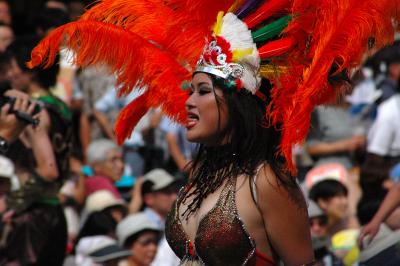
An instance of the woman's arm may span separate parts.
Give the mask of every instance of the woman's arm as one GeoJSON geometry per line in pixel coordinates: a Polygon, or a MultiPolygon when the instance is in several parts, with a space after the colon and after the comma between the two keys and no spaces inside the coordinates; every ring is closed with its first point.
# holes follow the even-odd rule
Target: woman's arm
{"type": "Polygon", "coordinates": [[[385,198],[379,209],[372,219],[368,224],[364,226],[360,234],[359,239],[359,243],[361,244],[364,237],[368,236],[370,237],[369,242],[373,239],[379,230],[380,224],[387,219],[390,214],[394,211],[394,209],[400,205],[400,184],[396,184],[389,192],[385,198]]]}
{"type": "Polygon", "coordinates": [[[270,243],[284,264],[296,266],[312,263],[314,259],[306,204],[303,195],[299,188],[294,188],[286,189],[283,185],[279,184],[276,176],[269,166],[265,166],[260,172],[256,182],[257,184],[257,196],[260,210],[262,214],[266,230],[270,243]]]}

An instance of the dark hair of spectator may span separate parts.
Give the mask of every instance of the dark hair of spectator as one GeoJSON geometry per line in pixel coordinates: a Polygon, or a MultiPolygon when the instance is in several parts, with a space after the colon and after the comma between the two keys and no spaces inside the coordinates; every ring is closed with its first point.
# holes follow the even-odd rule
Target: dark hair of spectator
{"type": "Polygon", "coordinates": [[[346,196],[348,195],[348,191],[345,185],[338,181],[333,179],[328,179],[319,182],[314,185],[311,189],[309,193],[309,198],[316,202],[318,202],[319,199],[328,200],[334,197],[339,196],[346,196]]]}
{"type": "MultiPolygon", "coordinates": [[[[59,65],[57,62],[48,68],[44,69],[40,68],[36,68],[32,70],[27,68],[26,64],[30,59],[32,49],[36,46],[39,41],[38,37],[32,36],[23,36],[18,38],[10,45],[8,49],[13,55],[22,71],[26,72],[30,72],[33,76],[33,81],[37,82],[43,89],[48,89],[56,85],[57,77],[59,70],[59,65]]],[[[58,62],[59,60],[59,56],[57,56],[55,61],[58,62]]]]}
{"type": "Polygon", "coordinates": [[[108,235],[110,236],[114,234],[117,223],[113,218],[111,214],[108,210],[102,210],[104,211],[99,211],[91,213],[88,217],[81,229],[77,238],[77,242],[83,237],[99,235],[108,235]]]}

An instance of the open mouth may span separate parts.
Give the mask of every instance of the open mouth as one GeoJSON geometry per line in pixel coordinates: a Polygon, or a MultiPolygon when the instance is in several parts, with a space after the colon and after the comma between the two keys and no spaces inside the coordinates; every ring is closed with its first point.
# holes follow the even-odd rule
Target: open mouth
{"type": "Polygon", "coordinates": [[[187,122],[186,126],[188,130],[189,129],[195,126],[199,120],[199,116],[197,114],[189,112],[188,115],[187,122]]]}

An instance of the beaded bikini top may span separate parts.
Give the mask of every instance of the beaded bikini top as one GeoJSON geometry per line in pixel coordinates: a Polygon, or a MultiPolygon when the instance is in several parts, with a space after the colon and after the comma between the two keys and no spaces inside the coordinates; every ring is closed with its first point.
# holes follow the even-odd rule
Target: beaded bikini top
{"type": "MultiPolygon", "coordinates": [[[[183,228],[182,224],[180,220],[178,210],[183,199],[182,190],[180,192],[177,200],[167,219],[166,226],[166,237],[169,244],[174,251],[181,260],[181,265],[256,265],[256,258],[259,255],[256,249],[255,241],[251,238],[239,216],[236,206],[236,177],[226,183],[214,207],[207,213],[203,217],[199,223],[195,238],[193,244],[189,239],[183,228]]],[[[271,258],[262,258],[270,262],[263,265],[275,265],[271,258]]]]}

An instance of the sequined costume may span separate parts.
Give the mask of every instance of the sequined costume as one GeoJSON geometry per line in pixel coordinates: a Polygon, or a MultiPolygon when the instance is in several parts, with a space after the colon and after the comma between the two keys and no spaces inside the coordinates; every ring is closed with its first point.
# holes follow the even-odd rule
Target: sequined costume
{"type": "Polygon", "coordinates": [[[179,207],[183,199],[183,190],[179,193],[178,198],[172,210],[167,219],[166,226],[166,238],[171,247],[181,260],[181,265],[194,265],[198,264],[203,265],[275,265],[273,259],[257,251],[254,239],[252,239],[239,216],[236,205],[236,177],[227,181],[214,207],[203,217],[199,223],[195,238],[193,244],[189,239],[182,226],[179,216],[179,207]]]}

